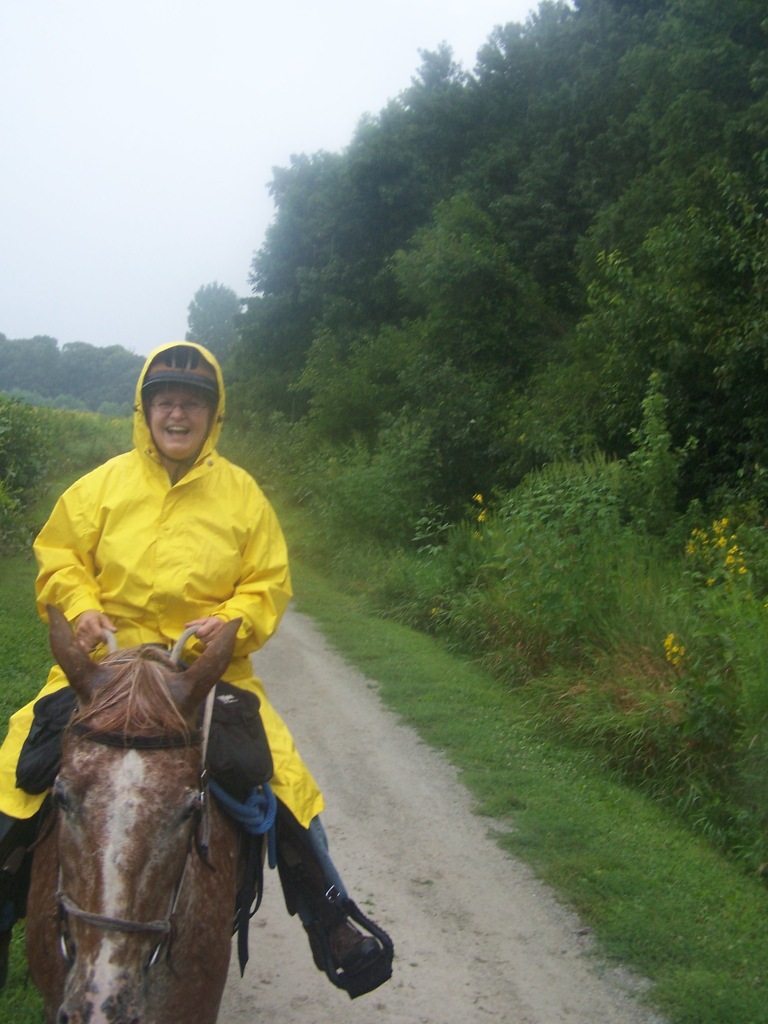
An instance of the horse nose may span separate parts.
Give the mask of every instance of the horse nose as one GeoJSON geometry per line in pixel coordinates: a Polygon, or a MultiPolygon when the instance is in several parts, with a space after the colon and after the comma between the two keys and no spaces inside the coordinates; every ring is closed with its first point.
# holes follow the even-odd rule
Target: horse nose
{"type": "Polygon", "coordinates": [[[69,1010],[63,1005],[59,1010],[56,1019],[56,1024],[87,1024],[92,1018],[92,1004],[87,1004],[82,1010],[69,1010]]]}
{"type": "Polygon", "coordinates": [[[81,1009],[72,1010],[62,1006],[59,1010],[55,1020],[55,1024],[93,1024],[97,1021],[109,1021],[109,1024],[142,1024],[142,1019],[134,1014],[122,1015],[107,1014],[106,1016],[94,1016],[94,1004],[88,1003],[81,1009]]]}
{"type": "MultiPolygon", "coordinates": [[[[67,1010],[63,1007],[57,1012],[55,1024],[93,1024],[94,1019],[91,1012],[92,1008],[90,1006],[84,1011],[77,1010],[73,1011],[67,1010]]],[[[128,1017],[114,1017],[104,1018],[104,1020],[109,1020],[111,1024],[141,1024],[141,1018],[130,1016],[128,1017]]]]}

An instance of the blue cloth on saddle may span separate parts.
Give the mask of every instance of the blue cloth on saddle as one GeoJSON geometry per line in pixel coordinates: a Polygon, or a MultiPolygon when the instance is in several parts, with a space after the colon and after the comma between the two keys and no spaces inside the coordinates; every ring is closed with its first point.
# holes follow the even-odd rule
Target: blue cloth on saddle
{"type": "Polygon", "coordinates": [[[244,803],[239,802],[224,790],[215,780],[209,780],[210,790],[226,812],[251,835],[259,835],[268,834],[268,851],[270,868],[274,868],[276,864],[275,820],[277,809],[277,800],[271,787],[267,782],[253,789],[244,803]]]}
{"type": "MultiPolygon", "coordinates": [[[[222,788],[214,779],[210,779],[208,784],[211,792],[228,815],[253,837],[267,833],[268,863],[273,870],[276,866],[276,823],[277,803],[272,787],[266,782],[252,789],[245,802],[240,802],[222,788]]],[[[250,843],[248,848],[247,865],[244,878],[236,899],[235,918],[235,930],[238,936],[238,958],[242,977],[248,960],[248,926],[250,918],[259,908],[263,887],[263,875],[260,856],[254,843],[250,843]],[[255,898],[254,910],[250,909],[255,898]]]]}

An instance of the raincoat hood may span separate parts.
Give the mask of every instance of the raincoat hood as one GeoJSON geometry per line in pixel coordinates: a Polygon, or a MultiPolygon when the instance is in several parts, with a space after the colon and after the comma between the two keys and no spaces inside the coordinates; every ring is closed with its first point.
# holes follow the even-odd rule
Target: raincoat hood
{"type": "Polygon", "coordinates": [[[195,350],[211,365],[215,372],[218,386],[218,403],[215,410],[208,435],[198,456],[198,460],[210,454],[215,448],[220,437],[226,404],[223,378],[220,366],[215,356],[204,347],[194,342],[174,341],[158,347],[151,352],[147,358],[137,382],[135,392],[133,430],[133,441],[137,450],[157,460],[158,454],[145,415],[142,397],[142,386],[150,366],[158,357],[168,350],[180,346],[184,346],[195,350]]]}

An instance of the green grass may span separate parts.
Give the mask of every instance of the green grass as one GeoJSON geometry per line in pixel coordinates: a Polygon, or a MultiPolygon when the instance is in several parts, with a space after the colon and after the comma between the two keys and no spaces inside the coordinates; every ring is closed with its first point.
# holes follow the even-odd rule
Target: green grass
{"type": "MultiPolygon", "coordinates": [[[[0,665],[2,669],[2,686],[0,690],[0,735],[5,736],[8,716],[35,696],[44,683],[52,660],[48,640],[47,631],[35,611],[33,584],[37,567],[30,553],[0,558],[0,665]]],[[[9,979],[5,989],[0,994],[0,1019],[17,1024],[38,1024],[42,1019],[42,1003],[29,979],[24,948],[23,924],[15,927],[11,950],[9,979]]]]}
{"type": "Polygon", "coordinates": [[[293,561],[298,607],[316,619],[329,639],[360,669],[380,682],[382,698],[431,743],[447,753],[476,799],[478,813],[492,816],[514,826],[497,839],[509,852],[527,861],[594,930],[603,951],[648,977],[654,983],[647,998],[675,1024],[765,1024],[768,1020],[768,893],[761,882],[742,873],[653,802],[602,772],[587,753],[561,746],[538,729],[521,689],[507,689],[469,660],[449,653],[435,640],[398,625],[363,615],[358,598],[341,594],[304,563],[293,561]]]}
{"type": "MultiPolygon", "coordinates": [[[[13,555],[0,555],[0,669],[2,681],[0,688],[0,737],[6,736],[8,716],[35,696],[45,682],[52,661],[46,629],[36,613],[34,599],[35,562],[31,551],[13,555]]],[[[45,521],[57,496],[86,469],[128,447],[130,440],[130,420],[110,420],[94,415],[41,409],[39,416],[43,418],[60,451],[68,454],[57,463],[59,477],[49,483],[28,515],[32,532],[45,521]]],[[[9,977],[6,987],[0,994],[0,1019],[15,1024],[38,1024],[42,1019],[42,1002],[33,987],[28,974],[24,944],[24,926],[22,922],[15,927],[11,950],[9,977]]]]}

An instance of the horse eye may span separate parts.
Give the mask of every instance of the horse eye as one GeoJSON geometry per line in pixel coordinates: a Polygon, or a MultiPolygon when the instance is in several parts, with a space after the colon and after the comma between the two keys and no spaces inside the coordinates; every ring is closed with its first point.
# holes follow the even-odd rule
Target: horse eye
{"type": "Polygon", "coordinates": [[[57,777],[53,785],[51,793],[53,803],[60,809],[65,811],[71,807],[71,795],[65,779],[57,777]]]}
{"type": "Polygon", "coordinates": [[[182,806],[181,813],[183,819],[188,819],[200,809],[201,803],[201,797],[199,792],[191,790],[185,796],[182,806]]]}

